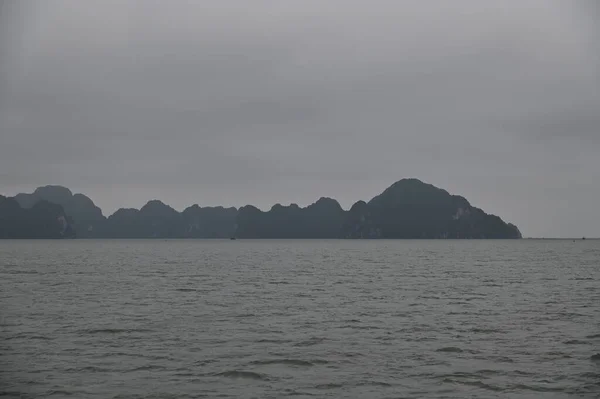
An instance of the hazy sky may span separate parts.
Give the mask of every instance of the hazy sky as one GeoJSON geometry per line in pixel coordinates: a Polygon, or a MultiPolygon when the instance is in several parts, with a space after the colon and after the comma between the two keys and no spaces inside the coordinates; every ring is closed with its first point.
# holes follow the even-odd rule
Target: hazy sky
{"type": "Polygon", "coordinates": [[[600,236],[600,8],[596,0],[458,0],[450,1],[252,0],[155,1],[93,0],[0,0],[0,193],[11,195],[47,184],[60,184],[90,196],[108,214],[120,207],[140,207],[149,199],[158,198],[180,210],[191,204],[256,205],[264,209],[276,202],[306,205],[325,195],[336,198],[347,208],[357,199],[369,199],[402,177],[415,177],[466,197],[471,203],[518,225],[526,236],[600,236]]]}

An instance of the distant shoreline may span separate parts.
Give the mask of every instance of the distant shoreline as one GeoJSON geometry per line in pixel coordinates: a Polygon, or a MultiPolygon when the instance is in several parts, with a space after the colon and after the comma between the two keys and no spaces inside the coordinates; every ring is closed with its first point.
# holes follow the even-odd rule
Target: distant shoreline
{"type": "Polygon", "coordinates": [[[521,239],[522,235],[517,226],[474,206],[465,198],[414,178],[403,178],[368,200],[358,200],[346,211],[335,198],[322,197],[306,207],[276,204],[265,212],[252,205],[235,208],[190,206],[180,212],[159,200],[152,199],[139,209],[131,208],[119,209],[107,218],[89,197],[61,186],[39,186],[32,194],[21,193],[13,197],[0,197],[0,238],[63,238],[67,239],[90,238],[178,238],[201,239],[211,238],[238,239],[480,239],[521,239]]]}

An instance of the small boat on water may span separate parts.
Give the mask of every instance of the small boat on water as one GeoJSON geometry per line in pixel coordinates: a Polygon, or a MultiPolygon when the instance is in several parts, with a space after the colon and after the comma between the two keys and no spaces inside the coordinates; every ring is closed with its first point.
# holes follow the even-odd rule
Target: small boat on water
{"type": "Polygon", "coordinates": [[[234,237],[230,237],[230,240],[236,240],[236,238],[234,237]]]}

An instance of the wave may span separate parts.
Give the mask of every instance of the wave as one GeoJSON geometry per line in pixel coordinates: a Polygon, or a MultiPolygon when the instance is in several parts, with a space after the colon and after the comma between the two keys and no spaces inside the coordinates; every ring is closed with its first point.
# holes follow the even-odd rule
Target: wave
{"type": "Polygon", "coordinates": [[[232,378],[237,379],[237,378],[257,380],[267,381],[271,379],[270,377],[265,374],[249,371],[231,370],[220,373],[214,374],[217,376],[232,378]]]}
{"type": "Polygon", "coordinates": [[[114,371],[113,369],[103,368],[104,367],[90,366],[84,366],[86,367],[74,368],[70,368],[64,371],[69,372],[88,372],[92,373],[105,372],[109,372],[114,371]]]}
{"type": "Polygon", "coordinates": [[[194,395],[182,394],[178,394],[157,392],[153,392],[151,395],[133,394],[119,394],[111,398],[114,399],[145,399],[149,398],[156,399],[174,399],[195,398],[212,397],[209,395],[197,393],[194,393],[194,395]]]}
{"type": "Polygon", "coordinates": [[[16,275],[25,274],[42,274],[38,271],[19,270],[15,270],[13,271],[4,271],[1,273],[0,274],[16,275]]]}
{"type": "Polygon", "coordinates": [[[251,362],[251,364],[256,365],[271,365],[276,364],[296,366],[301,366],[308,367],[313,366],[319,364],[327,364],[328,362],[324,360],[318,360],[308,361],[297,359],[273,359],[269,360],[259,360],[251,362]]]}
{"type": "Polygon", "coordinates": [[[492,376],[504,374],[502,372],[498,370],[486,369],[482,369],[480,370],[475,371],[475,374],[478,376],[492,376]]]}
{"type": "Polygon", "coordinates": [[[510,387],[511,390],[521,390],[537,392],[563,392],[568,387],[562,388],[564,387],[547,387],[535,386],[523,384],[515,384],[510,387]]]}
{"type": "Polygon", "coordinates": [[[524,376],[531,376],[535,374],[535,373],[519,370],[515,370],[511,372],[514,374],[524,376]]]}
{"type": "Polygon", "coordinates": [[[336,389],[344,387],[344,384],[336,383],[328,383],[324,384],[320,384],[315,386],[316,389],[336,389]]]}
{"type": "Polygon", "coordinates": [[[386,387],[390,387],[393,385],[388,383],[379,381],[361,381],[356,384],[356,386],[371,386],[386,387]]]}
{"type": "Polygon", "coordinates": [[[28,335],[31,333],[19,333],[19,334],[5,338],[5,340],[21,339],[34,340],[39,340],[50,341],[54,339],[54,338],[49,337],[42,335],[28,335]]]}
{"type": "Polygon", "coordinates": [[[463,353],[464,351],[463,349],[456,347],[444,347],[436,350],[436,352],[440,352],[455,353],[463,353]]]}
{"type": "Polygon", "coordinates": [[[63,397],[64,396],[71,396],[76,394],[73,392],[62,390],[51,390],[46,392],[45,391],[44,397],[50,397],[55,395],[63,397]]]}
{"type": "Polygon", "coordinates": [[[91,335],[96,334],[112,334],[133,333],[139,333],[154,332],[154,330],[148,329],[134,329],[128,328],[130,329],[118,328],[103,328],[99,329],[86,329],[78,331],[78,333],[91,335]]]}
{"type": "Polygon", "coordinates": [[[294,391],[296,390],[290,389],[289,388],[284,390],[284,392],[287,394],[284,396],[315,396],[314,394],[306,392],[294,391]]]}
{"type": "Polygon", "coordinates": [[[505,390],[504,388],[479,381],[466,381],[454,380],[450,378],[445,378],[443,381],[447,383],[451,383],[463,385],[471,386],[491,391],[496,392],[501,392],[505,390]]]}
{"type": "Polygon", "coordinates": [[[583,345],[588,343],[586,341],[578,340],[569,340],[562,342],[566,345],[583,345]]]}
{"type": "Polygon", "coordinates": [[[487,378],[491,376],[501,375],[505,373],[497,370],[486,369],[482,369],[474,372],[457,372],[446,374],[436,376],[436,378],[448,379],[463,378],[461,379],[470,378],[487,378]]]}
{"type": "Polygon", "coordinates": [[[504,363],[514,363],[515,361],[515,360],[509,357],[503,356],[495,356],[490,358],[494,360],[494,361],[504,363]]]}
{"type": "Polygon", "coordinates": [[[139,366],[139,367],[128,370],[126,371],[129,372],[142,371],[161,370],[165,369],[165,367],[157,365],[145,365],[143,366],[139,366]]]}
{"type": "Polygon", "coordinates": [[[264,343],[281,344],[293,342],[291,340],[283,339],[267,339],[263,338],[256,341],[254,342],[259,343],[264,343]]]}
{"type": "Polygon", "coordinates": [[[548,359],[548,360],[560,358],[563,359],[567,359],[572,358],[572,356],[566,353],[559,351],[551,351],[544,354],[544,358],[548,359]]]}
{"type": "Polygon", "coordinates": [[[250,318],[257,317],[257,315],[253,313],[241,313],[243,314],[238,314],[233,317],[237,318],[250,318]]]}
{"type": "Polygon", "coordinates": [[[474,328],[470,330],[468,332],[485,334],[502,333],[506,333],[504,331],[496,329],[475,328],[474,328]]]}
{"type": "Polygon", "coordinates": [[[319,344],[325,341],[326,339],[327,338],[319,337],[312,337],[307,340],[302,341],[295,344],[293,345],[296,347],[300,347],[311,346],[319,344]]]}
{"type": "Polygon", "coordinates": [[[595,339],[600,338],[600,334],[594,334],[586,336],[586,338],[591,339],[595,339]]]}
{"type": "Polygon", "coordinates": [[[347,324],[340,327],[341,328],[346,328],[358,330],[380,330],[384,328],[376,326],[368,325],[363,326],[361,325],[351,324],[347,324]]]}
{"type": "Polygon", "coordinates": [[[24,393],[19,391],[0,391],[0,397],[5,398],[13,397],[17,399],[19,399],[23,398],[24,393]]]}

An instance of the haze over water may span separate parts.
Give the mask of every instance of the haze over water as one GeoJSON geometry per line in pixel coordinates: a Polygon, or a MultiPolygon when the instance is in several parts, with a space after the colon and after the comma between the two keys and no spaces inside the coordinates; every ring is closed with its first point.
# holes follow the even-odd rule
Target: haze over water
{"type": "Polygon", "coordinates": [[[248,398],[314,397],[321,398],[593,398],[600,394],[600,362],[594,355],[600,351],[600,241],[542,240],[493,241],[275,241],[125,240],[119,241],[79,240],[71,241],[0,241],[0,301],[1,317],[0,397],[155,398],[215,397],[248,398]]]}

